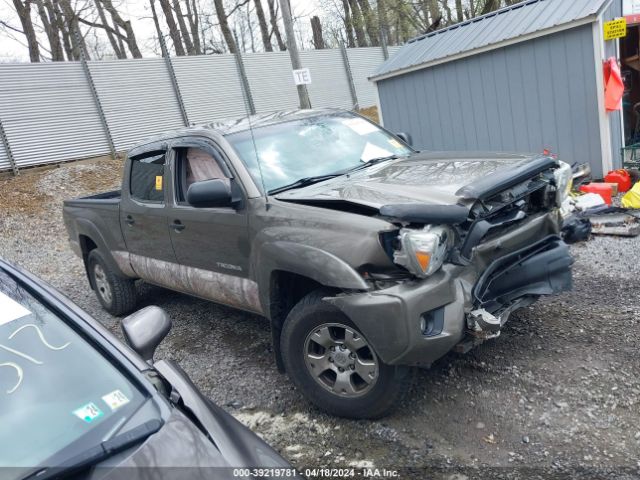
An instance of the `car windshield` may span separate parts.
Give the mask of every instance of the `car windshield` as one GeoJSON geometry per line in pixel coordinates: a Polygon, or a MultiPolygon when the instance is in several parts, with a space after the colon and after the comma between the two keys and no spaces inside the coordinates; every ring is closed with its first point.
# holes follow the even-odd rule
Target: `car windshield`
{"type": "Polygon", "coordinates": [[[262,186],[260,168],[256,159],[256,149],[259,155],[266,190],[271,191],[293,183],[300,179],[341,173],[373,159],[392,156],[409,156],[412,150],[389,133],[361,117],[345,112],[314,116],[253,129],[253,139],[250,130],[228,135],[228,139],[251,174],[257,185],[262,186]]]}
{"type": "Polygon", "coordinates": [[[52,457],[84,450],[100,442],[119,427],[144,403],[148,397],[91,344],[7,273],[0,270],[0,465],[19,470],[41,466],[52,457]]]}

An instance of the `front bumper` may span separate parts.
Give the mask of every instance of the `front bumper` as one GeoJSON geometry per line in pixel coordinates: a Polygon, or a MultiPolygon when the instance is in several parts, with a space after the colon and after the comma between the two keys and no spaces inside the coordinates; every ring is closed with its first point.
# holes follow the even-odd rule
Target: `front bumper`
{"type": "Polygon", "coordinates": [[[571,289],[571,267],[573,260],[565,243],[556,235],[548,235],[533,244],[529,241],[519,248],[490,262],[481,268],[476,264],[465,266],[447,264],[438,272],[426,280],[410,281],[382,290],[340,296],[324,299],[340,309],[356,324],[383,362],[394,365],[428,366],[459,344],[470,334],[482,336],[483,322],[478,323],[478,311],[487,312],[499,325],[491,325],[484,338],[495,336],[512,311],[529,304],[540,296],[558,293],[571,289]]]}

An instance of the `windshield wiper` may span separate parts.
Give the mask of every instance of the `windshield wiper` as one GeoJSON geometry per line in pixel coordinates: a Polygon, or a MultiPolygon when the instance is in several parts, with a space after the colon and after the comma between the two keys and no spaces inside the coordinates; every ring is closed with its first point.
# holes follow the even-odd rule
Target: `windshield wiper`
{"type": "Polygon", "coordinates": [[[162,421],[158,419],[152,419],[126,432],[119,434],[64,461],[58,466],[47,467],[38,469],[22,479],[24,480],[33,479],[42,480],[54,478],[63,477],[82,469],[95,464],[142,441],[162,428],[162,421]]]}
{"type": "Polygon", "coordinates": [[[344,173],[350,173],[361,170],[366,168],[386,161],[393,160],[400,158],[399,156],[394,154],[389,156],[375,158],[368,160],[344,173]]]}
{"type": "Polygon", "coordinates": [[[270,190],[268,193],[271,195],[281,193],[291,189],[300,188],[318,183],[322,181],[334,178],[339,176],[344,173],[332,173],[334,174],[321,175],[323,176],[306,177],[298,180],[290,184],[270,190]]]}

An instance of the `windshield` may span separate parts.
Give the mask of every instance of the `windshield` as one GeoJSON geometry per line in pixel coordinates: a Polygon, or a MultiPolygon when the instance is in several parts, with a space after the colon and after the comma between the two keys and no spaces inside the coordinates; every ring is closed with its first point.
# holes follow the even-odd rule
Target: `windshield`
{"type": "Polygon", "coordinates": [[[413,151],[387,132],[370,122],[358,116],[346,112],[316,116],[254,129],[255,149],[250,130],[226,136],[250,172],[257,185],[261,186],[260,169],[256,160],[256,148],[260,158],[265,187],[269,191],[288,185],[300,179],[343,172],[374,159],[391,156],[407,156],[413,151]]]}
{"type": "Polygon", "coordinates": [[[62,450],[81,451],[101,442],[108,433],[123,424],[125,420],[147,400],[142,392],[88,342],[6,273],[0,269],[0,467],[37,467],[62,450]]]}

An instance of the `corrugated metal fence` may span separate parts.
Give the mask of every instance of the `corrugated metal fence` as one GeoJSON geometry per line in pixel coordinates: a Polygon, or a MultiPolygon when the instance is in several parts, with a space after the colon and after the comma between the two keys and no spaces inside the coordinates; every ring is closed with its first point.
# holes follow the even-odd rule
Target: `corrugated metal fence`
{"type": "MultiPolygon", "coordinates": [[[[81,62],[30,64],[0,64],[0,171],[42,164],[54,163],[109,154],[111,140],[116,151],[123,151],[138,141],[154,134],[184,126],[180,104],[171,80],[171,72],[164,58],[108,61],[89,61],[86,66],[95,86],[95,96],[81,62]],[[101,122],[100,107],[107,124],[101,122]]],[[[230,54],[172,58],[171,62],[189,123],[203,123],[223,118],[244,116],[247,112],[237,58],[230,54]]],[[[367,78],[384,60],[381,48],[356,48],[347,50],[348,68],[340,49],[300,52],[303,65],[310,69],[313,83],[308,88],[312,107],[328,107],[353,108],[355,103],[362,107],[376,105],[375,87],[367,78]],[[354,86],[357,99],[351,94],[350,81],[354,86]]],[[[258,113],[298,107],[298,99],[288,52],[244,53],[242,59],[255,109],[258,113]]],[[[400,47],[389,47],[390,55],[400,47]]]]}

